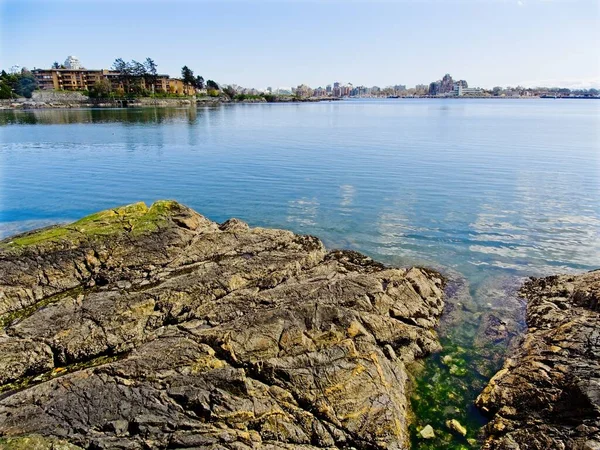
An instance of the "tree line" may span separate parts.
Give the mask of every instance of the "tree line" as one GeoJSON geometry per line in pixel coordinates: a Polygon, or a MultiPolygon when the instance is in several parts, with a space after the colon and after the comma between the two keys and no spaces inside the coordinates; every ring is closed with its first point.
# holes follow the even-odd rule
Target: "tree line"
{"type": "MultiPolygon", "coordinates": [[[[118,77],[120,82],[123,86],[126,93],[141,94],[148,94],[148,89],[144,90],[144,86],[150,86],[153,94],[154,87],[159,76],[157,70],[157,65],[153,59],[149,57],[142,63],[135,60],[127,62],[121,58],[117,58],[112,65],[112,69],[118,73],[118,77]]],[[[220,90],[219,85],[214,81],[209,79],[206,83],[202,75],[194,76],[194,72],[186,65],[181,68],[181,77],[184,83],[198,89],[220,90]]]]}
{"type": "Polygon", "coordinates": [[[28,69],[23,69],[20,73],[10,74],[3,70],[0,73],[0,99],[9,99],[21,97],[31,98],[33,92],[37,87],[37,83],[32,73],[28,69]]]}
{"type": "MultiPolygon", "coordinates": [[[[126,61],[121,58],[117,58],[110,68],[117,73],[119,83],[123,86],[122,94],[132,95],[146,95],[155,94],[154,90],[158,77],[158,66],[152,58],[148,57],[142,62],[134,60],[126,61]]],[[[38,88],[37,81],[29,69],[23,68],[20,73],[7,73],[4,69],[0,74],[0,99],[10,99],[20,97],[31,98],[33,91],[38,88]]],[[[186,65],[181,68],[181,77],[185,83],[197,89],[206,89],[215,95],[221,90],[218,84],[213,80],[206,80],[200,75],[194,76],[194,72],[186,65]]],[[[90,97],[105,98],[113,94],[113,88],[111,82],[106,79],[102,79],[89,88],[88,93],[90,97]]],[[[64,65],[54,62],[51,69],[65,69],[64,65]]]]}
{"type": "Polygon", "coordinates": [[[194,71],[190,69],[187,65],[184,65],[181,70],[181,74],[182,80],[186,83],[191,85],[198,89],[219,90],[220,88],[218,84],[214,81],[210,79],[205,83],[203,76],[198,76],[194,77],[194,71]]]}

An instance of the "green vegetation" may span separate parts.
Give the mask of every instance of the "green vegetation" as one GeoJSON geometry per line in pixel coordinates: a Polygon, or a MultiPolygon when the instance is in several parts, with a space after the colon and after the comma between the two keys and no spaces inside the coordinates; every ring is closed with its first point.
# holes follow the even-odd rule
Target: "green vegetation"
{"type": "Polygon", "coordinates": [[[121,58],[117,58],[113,64],[112,68],[118,73],[119,81],[123,84],[125,94],[143,95],[147,95],[148,91],[144,86],[154,86],[158,76],[157,71],[157,66],[154,61],[148,57],[143,64],[135,60],[127,62],[121,58]]]}
{"type": "Polygon", "coordinates": [[[23,69],[19,74],[9,74],[3,70],[0,74],[0,99],[9,99],[21,97],[31,98],[33,92],[37,87],[37,83],[32,73],[28,69],[23,69]]]}
{"type": "Polygon", "coordinates": [[[210,89],[216,90],[220,90],[220,88],[218,84],[214,81],[209,79],[206,83],[206,85],[207,89],[212,90],[210,89]]]}
{"type": "Polygon", "coordinates": [[[441,448],[457,450],[478,449],[477,435],[485,420],[475,409],[473,405],[477,393],[481,391],[487,382],[487,378],[479,374],[477,368],[483,361],[472,350],[457,344],[462,340],[469,341],[464,336],[445,337],[441,340],[444,350],[439,354],[434,355],[426,360],[416,375],[411,403],[414,419],[410,427],[412,444],[412,448],[422,450],[432,450],[441,448]],[[454,418],[467,429],[467,435],[463,436],[449,429],[445,422],[454,418]],[[425,439],[418,433],[427,425],[431,425],[435,432],[435,438],[425,439]]]}
{"type": "Polygon", "coordinates": [[[195,84],[196,80],[194,76],[194,72],[185,65],[182,68],[181,73],[182,79],[185,83],[193,85],[195,84]]]}
{"type": "Polygon", "coordinates": [[[83,239],[99,235],[107,235],[124,232],[140,234],[157,230],[164,222],[171,211],[179,205],[174,201],[157,201],[149,208],[142,202],[93,214],[69,225],[53,227],[21,235],[10,240],[2,242],[0,245],[14,247],[24,247],[42,243],[68,241],[78,242],[83,239]]]}
{"type": "Polygon", "coordinates": [[[196,79],[195,84],[196,82],[196,88],[199,89],[204,89],[205,87],[204,78],[201,76],[197,76],[196,79]]]}
{"type": "Polygon", "coordinates": [[[241,94],[240,94],[239,94],[235,96],[235,100],[241,101],[248,100],[261,100],[261,102],[264,98],[264,96],[262,95],[241,94]]]}
{"type": "MultiPolygon", "coordinates": [[[[182,79],[185,83],[193,86],[197,89],[203,89],[208,86],[205,86],[204,77],[197,75],[199,76],[194,77],[194,71],[187,66],[183,66],[181,72],[182,79]]],[[[218,85],[216,87],[212,86],[208,88],[219,90],[218,85]]],[[[215,85],[217,84],[213,82],[215,85]]]]}
{"type": "Polygon", "coordinates": [[[90,98],[106,98],[110,96],[112,89],[110,81],[103,79],[104,80],[97,81],[94,85],[89,91],[88,94],[90,98]]]}

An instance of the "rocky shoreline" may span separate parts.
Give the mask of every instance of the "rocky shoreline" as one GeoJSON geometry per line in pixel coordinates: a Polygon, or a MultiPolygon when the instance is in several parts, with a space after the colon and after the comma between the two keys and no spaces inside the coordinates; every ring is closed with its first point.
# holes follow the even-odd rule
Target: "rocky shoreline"
{"type": "Polygon", "coordinates": [[[484,430],[487,436],[483,449],[492,450],[526,449],[533,450],[559,449],[588,450],[600,450],[600,270],[576,276],[564,275],[531,280],[522,287],[521,293],[527,300],[527,333],[503,367],[492,379],[476,401],[477,406],[493,417],[484,430]]]}
{"type": "MultiPolygon", "coordinates": [[[[215,106],[223,104],[244,103],[267,103],[266,99],[249,98],[242,100],[231,100],[227,96],[215,97],[180,98],[154,98],[146,97],[131,99],[120,99],[116,100],[106,99],[91,99],[78,93],[36,93],[32,99],[0,100],[0,110],[39,109],[66,109],[89,108],[159,108],[201,106],[215,106]]],[[[271,103],[294,103],[335,101],[342,100],[337,98],[309,99],[298,99],[290,97],[288,98],[277,98],[271,103]]]]}
{"type": "MultiPolygon", "coordinates": [[[[470,308],[438,272],[422,268],[391,269],[353,251],[327,251],[317,238],[279,230],[252,228],[235,218],[218,225],[175,201],[159,201],[149,207],[141,203],[96,213],[69,225],[51,227],[15,236],[0,242],[0,449],[236,449],[410,449],[411,410],[409,397],[420,358],[441,350],[436,330],[445,302],[447,306],[440,330],[458,325],[460,308],[470,308]]],[[[487,378],[498,357],[493,346],[509,347],[509,357],[477,398],[476,406],[492,419],[482,430],[484,450],[600,449],[600,270],[580,275],[565,275],[529,280],[519,291],[527,303],[527,333],[520,338],[521,305],[516,298],[493,299],[496,309],[483,314],[474,347],[483,357],[474,371],[487,378]]],[[[478,445],[472,432],[450,417],[444,427],[471,447],[478,445]]],[[[437,430],[428,425],[416,429],[422,444],[440,442],[437,430]]],[[[465,369],[456,355],[445,350],[442,360],[451,373],[465,369]]],[[[491,285],[490,293],[503,291],[491,285]]]]}
{"type": "Polygon", "coordinates": [[[329,448],[401,449],[408,448],[408,373],[405,365],[440,348],[434,328],[443,309],[443,278],[436,272],[419,268],[391,269],[353,251],[326,251],[319,239],[280,230],[253,228],[234,218],[220,225],[175,202],[160,201],[148,208],[143,203],[98,213],[66,226],[53,227],[17,236],[0,243],[0,353],[0,448],[76,449],[197,448],[216,449],[318,449],[329,448]]]}

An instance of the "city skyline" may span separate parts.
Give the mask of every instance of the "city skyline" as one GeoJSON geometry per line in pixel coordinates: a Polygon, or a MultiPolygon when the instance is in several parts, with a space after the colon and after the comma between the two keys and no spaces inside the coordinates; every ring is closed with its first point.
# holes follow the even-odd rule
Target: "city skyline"
{"type": "Polygon", "coordinates": [[[600,32],[596,26],[600,17],[599,3],[587,0],[561,1],[461,1],[416,3],[412,1],[343,4],[336,1],[276,2],[258,1],[216,3],[183,1],[119,4],[112,2],[80,2],[64,1],[52,2],[4,0],[0,5],[1,34],[2,40],[0,59],[4,68],[14,65],[45,68],[69,55],[77,55],[86,68],[109,68],[116,57],[143,60],[148,55],[157,61],[160,72],[179,77],[182,64],[188,65],[197,74],[220,82],[264,89],[268,86],[286,88],[303,84],[323,87],[336,81],[366,86],[415,85],[435,81],[448,72],[483,88],[505,86],[587,88],[600,87],[600,58],[595,50],[600,44],[600,32]]]}

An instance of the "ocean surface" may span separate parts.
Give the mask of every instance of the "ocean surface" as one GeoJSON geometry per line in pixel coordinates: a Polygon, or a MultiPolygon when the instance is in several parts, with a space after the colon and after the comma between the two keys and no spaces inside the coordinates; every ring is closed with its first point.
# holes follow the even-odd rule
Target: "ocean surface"
{"type": "MultiPolygon", "coordinates": [[[[438,355],[426,361],[412,404],[420,416],[414,427],[414,448],[436,448],[416,437],[417,429],[428,422],[443,430],[445,417],[457,417],[469,426],[469,438],[476,438],[476,428],[486,421],[470,405],[491,372],[482,370],[473,344],[482,315],[505,297],[516,298],[516,289],[525,277],[600,269],[600,101],[587,100],[541,99],[536,100],[388,99],[292,104],[240,104],[206,108],[0,111],[0,237],[57,222],[69,222],[94,211],[143,200],[176,199],[218,222],[237,216],[253,226],[277,227],[318,236],[330,247],[355,249],[391,265],[430,265],[447,273],[475,306],[461,320],[460,332],[442,331],[443,344],[468,371],[450,373],[438,355]],[[447,390],[433,392],[441,384],[447,390]]],[[[440,438],[448,448],[471,448],[475,443],[447,436],[440,438]]]]}

